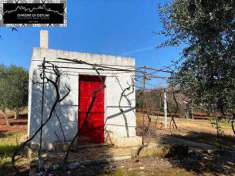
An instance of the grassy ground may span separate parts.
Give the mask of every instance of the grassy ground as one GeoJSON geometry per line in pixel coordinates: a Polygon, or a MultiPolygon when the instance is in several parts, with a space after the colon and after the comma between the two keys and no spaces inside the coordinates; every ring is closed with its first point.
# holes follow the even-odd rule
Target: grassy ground
{"type": "MultiPolygon", "coordinates": [[[[18,146],[19,141],[22,136],[25,135],[25,132],[1,132],[0,135],[0,175],[8,175],[12,172],[11,159],[13,153],[18,146]]],[[[20,165],[24,164],[22,161],[18,164],[20,165]]]]}
{"type": "Polygon", "coordinates": [[[145,176],[143,175],[152,176],[193,176],[193,174],[182,169],[177,169],[173,168],[168,170],[157,168],[159,169],[153,170],[146,170],[137,169],[129,171],[127,170],[120,169],[114,172],[115,173],[106,174],[103,176],[145,176]]]}
{"type": "MultiPolygon", "coordinates": [[[[160,155],[155,156],[153,155],[149,156],[153,159],[145,159],[141,158],[139,162],[135,162],[134,160],[128,161],[111,166],[95,166],[96,168],[88,168],[84,167],[84,172],[88,175],[111,176],[132,176],[136,175],[147,176],[162,176],[160,175],[169,176],[189,176],[201,174],[204,175],[219,175],[223,174],[228,175],[235,172],[233,168],[235,168],[235,164],[234,159],[231,159],[230,153],[226,154],[223,159],[222,157],[216,153],[194,153],[181,161],[177,159],[170,159],[160,155]],[[110,167],[107,170],[106,167],[110,167]]],[[[157,137],[161,138],[174,137],[183,138],[187,140],[208,144],[215,146],[217,146],[216,131],[212,126],[209,120],[176,119],[176,123],[179,129],[173,129],[173,136],[169,131],[171,130],[165,130],[161,125],[162,119],[160,118],[157,120],[153,120],[151,126],[152,128],[156,129],[157,137]]],[[[11,165],[11,158],[12,154],[17,147],[20,140],[25,134],[25,132],[0,132],[0,176],[9,175],[14,172],[11,165]]],[[[229,123],[222,121],[221,125],[224,132],[223,142],[227,148],[234,149],[235,140],[229,123]]],[[[24,159],[17,163],[18,167],[25,168],[29,164],[24,159]]],[[[137,122],[139,128],[142,124],[142,118],[138,118],[137,122]]],[[[78,170],[77,172],[73,171],[74,174],[84,175],[78,170]]]]}
{"type": "MultiPolygon", "coordinates": [[[[184,138],[195,142],[199,142],[216,146],[218,146],[218,141],[216,132],[216,128],[212,126],[212,120],[199,120],[189,119],[179,118],[175,118],[176,126],[177,124],[177,129],[172,127],[170,131],[170,119],[168,119],[168,127],[166,130],[164,127],[163,121],[163,117],[150,116],[152,117],[151,128],[156,130],[156,134],[160,137],[166,135],[174,135],[177,137],[184,138]]],[[[231,123],[230,123],[226,121],[221,121],[219,124],[223,133],[222,136],[221,141],[225,148],[231,149],[235,150],[235,138],[231,127],[231,123]]],[[[137,113],[137,126],[140,130],[142,127],[142,119],[143,114],[137,113]]],[[[147,122],[147,115],[145,118],[145,124],[149,124],[147,122]]]]}
{"type": "MultiPolygon", "coordinates": [[[[213,121],[213,119],[209,120],[200,120],[180,118],[175,118],[176,124],[178,128],[179,129],[175,132],[187,132],[185,133],[192,131],[197,132],[216,133],[216,131],[211,122],[213,121]]],[[[158,129],[164,129],[163,118],[165,117],[159,116],[150,116],[151,118],[151,127],[158,129]]],[[[224,132],[225,135],[234,135],[232,131],[231,125],[232,124],[226,121],[221,121],[220,124],[221,127],[224,132]]],[[[141,127],[142,125],[143,118],[143,114],[139,113],[137,113],[137,127],[141,127]]],[[[170,127],[170,123],[171,119],[172,118],[168,117],[168,130],[170,127]]],[[[144,119],[146,125],[148,123],[148,119],[146,115],[144,119]]]]}
{"type": "Polygon", "coordinates": [[[183,169],[175,168],[165,169],[164,167],[163,169],[159,168],[154,168],[156,169],[139,169],[131,170],[119,169],[112,173],[102,175],[105,176],[193,176],[194,174],[183,169]]]}
{"type": "MultiPolygon", "coordinates": [[[[179,127],[181,130],[196,131],[201,132],[216,133],[216,131],[214,127],[212,125],[213,120],[203,120],[185,119],[176,119],[176,122],[179,127]]],[[[231,129],[231,124],[226,121],[222,121],[218,124],[220,125],[222,130],[223,130],[225,135],[233,135],[232,128],[231,129]]]]}
{"type": "MultiPolygon", "coordinates": [[[[86,166],[79,167],[81,168],[77,170],[72,170],[74,171],[70,174],[73,176],[81,175],[84,176],[191,176],[196,175],[195,172],[186,170],[186,169],[178,167],[174,167],[169,161],[159,158],[155,157],[150,157],[146,158],[142,158],[137,162],[134,160],[115,162],[103,164],[86,166]]],[[[60,174],[62,175],[60,176],[65,175],[60,173],[60,174]]]]}
{"type": "Polygon", "coordinates": [[[224,121],[220,122],[220,126],[222,131],[222,135],[220,135],[220,138],[217,138],[216,129],[212,126],[211,121],[207,120],[202,120],[182,119],[176,119],[176,122],[179,128],[178,130],[174,130],[176,136],[179,137],[187,139],[196,142],[198,142],[212,145],[218,147],[221,143],[225,148],[233,150],[235,149],[234,143],[235,145],[235,139],[234,135],[232,131],[231,124],[226,121],[224,121]]]}

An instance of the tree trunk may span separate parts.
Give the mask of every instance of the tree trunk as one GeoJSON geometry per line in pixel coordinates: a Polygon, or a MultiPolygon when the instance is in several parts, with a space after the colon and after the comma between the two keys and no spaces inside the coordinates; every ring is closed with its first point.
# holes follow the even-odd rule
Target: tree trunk
{"type": "Polygon", "coordinates": [[[16,107],[15,112],[14,118],[15,120],[18,119],[19,115],[19,109],[17,108],[16,107]]]}
{"type": "Polygon", "coordinates": [[[235,113],[233,113],[232,121],[231,124],[234,135],[235,135],[235,124],[234,126],[235,120],[235,113]]]}
{"type": "Polygon", "coordinates": [[[10,125],[8,118],[4,110],[2,111],[1,112],[1,113],[3,116],[5,120],[6,125],[9,127],[10,125]]]}

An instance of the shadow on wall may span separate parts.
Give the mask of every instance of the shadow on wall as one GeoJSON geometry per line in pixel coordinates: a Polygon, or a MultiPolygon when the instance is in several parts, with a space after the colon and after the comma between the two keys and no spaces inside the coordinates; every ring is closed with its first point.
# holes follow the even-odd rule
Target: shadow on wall
{"type": "MultiPolygon", "coordinates": [[[[61,102],[56,102],[56,96],[57,96],[55,87],[50,83],[45,83],[44,89],[43,122],[45,122],[48,118],[52,112],[52,116],[48,123],[43,127],[42,134],[42,143],[44,147],[48,147],[47,145],[48,143],[65,142],[68,140],[71,140],[73,134],[75,134],[77,129],[77,122],[75,117],[77,117],[76,110],[78,107],[77,105],[73,105],[69,95],[61,102]],[[53,105],[55,108],[53,112],[52,111],[53,105]]],[[[31,113],[30,122],[30,136],[32,136],[37,129],[41,126],[42,112],[42,89],[43,85],[40,80],[33,84],[32,87],[31,113]]],[[[63,97],[69,91],[65,87],[65,85],[59,85],[60,91],[60,97],[63,97]]],[[[39,143],[40,135],[40,131],[31,142],[34,143],[39,143]]],[[[55,76],[50,75],[48,79],[55,79],[55,76]]],[[[63,79],[63,76],[60,77],[63,79]]]]}
{"type": "Polygon", "coordinates": [[[226,150],[220,151],[218,149],[218,144],[216,140],[216,134],[207,133],[199,132],[192,132],[185,136],[177,135],[166,135],[160,139],[160,143],[169,146],[169,153],[165,156],[170,158],[169,160],[174,166],[183,168],[189,171],[193,171],[198,175],[209,173],[215,175],[225,174],[226,175],[231,175],[235,173],[235,161],[234,140],[235,140],[233,136],[224,136],[222,140],[223,145],[226,150]]]}
{"type": "MultiPolygon", "coordinates": [[[[133,126],[129,124],[131,120],[129,119],[128,121],[128,114],[133,113],[135,118],[135,104],[134,107],[133,107],[131,99],[128,97],[135,93],[134,80],[135,79],[131,78],[132,81],[130,85],[128,82],[124,88],[118,76],[114,76],[114,77],[121,91],[121,93],[117,100],[118,106],[114,107],[118,109],[116,112],[106,117],[105,122],[105,127],[109,120],[118,116],[122,118],[123,119],[123,123],[124,125],[117,124],[115,125],[111,124],[114,126],[120,126],[125,127],[126,133],[126,137],[130,137],[130,127],[133,128],[133,126]]],[[[109,137],[113,134],[110,134],[109,130],[106,130],[107,136],[109,137]]]]}
{"type": "MultiPolygon", "coordinates": [[[[78,124],[77,119],[78,115],[77,113],[78,105],[73,103],[74,95],[78,96],[74,91],[78,91],[71,89],[71,90],[66,98],[61,102],[57,102],[56,107],[55,105],[57,97],[57,93],[55,88],[52,83],[46,83],[44,89],[43,122],[45,122],[50,116],[52,114],[51,118],[48,122],[43,128],[42,133],[42,144],[46,149],[48,143],[66,143],[71,142],[74,136],[77,132],[78,124]],[[54,111],[51,110],[55,107],[54,111]]],[[[30,128],[30,135],[34,134],[35,131],[41,126],[42,100],[42,85],[40,79],[34,78],[34,80],[38,80],[38,83],[33,84],[32,93],[31,111],[30,128]]],[[[93,149],[91,148],[82,148],[76,143],[69,155],[68,161],[82,161],[98,159],[103,159],[102,157],[108,158],[113,156],[110,156],[109,148],[105,147],[105,146],[93,149]]],[[[67,94],[69,92],[65,85],[71,85],[71,79],[66,75],[61,75],[59,83],[64,83],[58,86],[59,88],[60,98],[67,94]]],[[[94,165],[95,169],[91,170],[94,174],[90,173],[87,175],[96,175],[103,174],[104,170],[109,166],[110,162],[103,162],[102,164],[94,165]]],[[[121,107],[122,98],[126,98],[128,100],[127,96],[134,93],[134,89],[132,90],[130,85],[130,88],[126,89],[127,88],[123,89],[123,92],[120,96],[119,107],[121,107]]],[[[118,116],[123,115],[123,118],[125,118],[125,113],[135,110],[132,106],[130,109],[120,110],[120,113],[114,114],[107,118],[108,119],[118,116]]],[[[40,135],[40,131],[33,140],[32,143],[39,143],[40,135]]],[[[61,158],[55,155],[54,162],[61,162],[61,158]]],[[[56,77],[52,74],[48,74],[47,77],[53,80],[56,77]]],[[[127,137],[129,133],[127,130],[127,137]]],[[[56,163],[50,163],[53,165],[56,163]]],[[[76,168],[72,168],[73,171],[76,168]]],[[[51,148],[48,149],[54,149],[53,147],[51,148]]],[[[92,166],[92,162],[90,166],[88,167],[92,166]]],[[[128,128],[125,129],[128,130],[128,128]]]]}
{"type": "MultiPolygon", "coordinates": [[[[47,147],[47,143],[63,143],[70,142],[75,135],[77,131],[78,126],[77,118],[78,114],[77,113],[78,105],[73,104],[71,99],[74,92],[70,92],[70,94],[61,102],[57,104],[52,116],[50,120],[47,124],[42,131],[43,136],[42,141],[44,147],[47,147]]],[[[69,154],[68,161],[87,161],[97,159],[102,159],[103,156],[107,157],[111,157],[109,152],[109,148],[105,146],[100,147],[96,148],[88,147],[89,148],[79,146],[76,141],[74,146],[69,154]]],[[[41,123],[41,118],[42,90],[42,84],[34,83],[32,91],[32,108],[31,112],[30,129],[30,136],[40,127],[41,123]]],[[[106,168],[109,167],[109,162],[104,162],[98,165],[93,163],[88,164],[90,165],[84,165],[81,169],[81,164],[77,165],[69,165],[69,170],[73,173],[78,172],[78,173],[82,172],[84,176],[85,175],[96,175],[103,174],[106,168]],[[96,167],[89,171],[83,169],[86,167],[96,167]],[[76,170],[77,166],[79,168],[76,170]]],[[[54,86],[50,83],[46,83],[44,90],[44,102],[43,117],[44,123],[51,113],[51,111],[56,100],[56,90],[54,86]]],[[[54,155],[50,152],[53,156],[53,162],[47,163],[49,167],[55,165],[56,163],[61,164],[62,161],[61,156],[56,155],[57,150],[53,150],[55,151],[54,155]]],[[[61,97],[67,94],[67,90],[64,85],[60,85],[60,93],[61,97]]],[[[56,173],[56,175],[64,175],[65,173],[70,171],[61,171],[59,168],[59,172],[57,169],[52,171],[47,172],[56,173]]],[[[34,143],[39,143],[40,131],[32,142],[34,143]]],[[[51,75],[49,79],[54,79],[51,75]]],[[[66,80],[64,83],[66,84],[66,80]]]]}
{"type": "MultiPolygon", "coordinates": [[[[55,110],[53,111],[51,119],[43,129],[43,146],[46,147],[46,143],[50,143],[57,142],[61,143],[71,141],[77,131],[78,125],[77,116],[78,118],[78,104],[74,104],[72,100],[75,96],[79,96],[73,91],[78,91],[72,89],[68,96],[61,102],[57,104],[55,110]]],[[[31,108],[30,131],[30,136],[39,128],[41,123],[42,99],[42,83],[36,83],[32,85],[32,99],[31,108]]],[[[133,85],[128,85],[125,89],[121,87],[120,82],[118,80],[121,90],[122,88],[122,93],[119,98],[119,108],[118,106],[119,112],[109,115],[106,119],[104,123],[105,127],[108,120],[119,116],[123,118],[126,131],[127,137],[129,136],[129,130],[125,114],[128,113],[134,112],[135,107],[131,107],[130,100],[129,101],[128,96],[134,93],[133,85]],[[127,104],[127,106],[122,107],[122,104],[127,104]]],[[[44,92],[43,121],[44,121],[48,118],[54,103],[56,99],[56,93],[55,88],[50,82],[45,84],[44,92]]],[[[71,84],[70,78],[66,75],[61,75],[61,84],[63,81],[63,85],[59,85],[60,89],[60,97],[64,96],[68,91],[65,86],[71,84]]],[[[39,143],[39,138],[40,134],[39,132],[33,141],[33,143],[39,143]]],[[[55,76],[49,75],[51,79],[55,79],[55,76]]],[[[38,80],[35,77],[34,80],[38,80]]],[[[38,81],[41,82],[41,80],[38,81]]]]}

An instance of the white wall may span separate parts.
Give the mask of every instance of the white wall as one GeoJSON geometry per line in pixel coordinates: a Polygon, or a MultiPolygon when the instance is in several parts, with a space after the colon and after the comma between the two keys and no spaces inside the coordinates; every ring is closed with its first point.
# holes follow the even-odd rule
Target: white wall
{"type": "MultiPolygon", "coordinates": [[[[112,135],[119,137],[136,136],[135,126],[136,128],[135,105],[135,90],[133,86],[134,72],[106,71],[100,71],[100,73],[106,77],[105,100],[105,131],[110,133],[112,135]],[[128,126],[125,125],[124,117],[119,108],[119,101],[122,93],[127,87],[131,87],[124,93],[129,95],[121,99],[121,106],[125,112],[126,121],[128,126]]],[[[44,58],[48,61],[59,61],[55,58],[65,58],[83,60],[90,63],[107,65],[112,67],[128,69],[134,69],[135,64],[134,60],[127,58],[103,55],[98,55],[85,53],[71,52],[56,50],[38,48],[33,50],[32,60],[31,63],[29,77],[29,119],[28,132],[29,136],[32,136],[34,132],[38,129],[40,125],[41,114],[42,84],[32,84],[32,79],[34,82],[41,81],[40,76],[41,71],[39,68],[44,58]]],[[[71,140],[77,131],[78,121],[78,116],[79,74],[97,75],[96,71],[85,69],[75,69],[61,68],[60,71],[62,71],[60,91],[62,95],[66,93],[65,84],[70,87],[71,91],[67,98],[56,107],[56,114],[60,117],[67,140],[71,140]]],[[[44,145],[63,139],[63,136],[61,132],[59,123],[54,114],[52,118],[43,130],[43,139],[44,145]]],[[[51,84],[46,84],[45,91],[44,120],[47,119],[55,98],[55,91],[51,84]]],[[[80,64],[63,63],[52,62],[60,67],[93,68],[89,66],[80,64]]],[[[39,135],[38,134],[33,142],[37,143],[39,139],[39,135]]],[[[53,77],[53,74],[47,72],[47,75],[53,77]]]]}

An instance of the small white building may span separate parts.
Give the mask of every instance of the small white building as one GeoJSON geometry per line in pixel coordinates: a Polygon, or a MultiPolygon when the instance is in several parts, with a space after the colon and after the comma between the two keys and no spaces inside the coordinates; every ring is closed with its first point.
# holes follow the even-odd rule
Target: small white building
{"type": "MultiPolygon", "coordinates": [[[[83,143],[111,143],[118,146],[126,146],[139,145],[141,142],[140,138],[136,136],[135,92],[135,87],[134,83],[135,75],[135,63],[134,59],[123,57],[95,54],[48,49],[48,31],[40,31],[40,48],[34,48],[33,50],[29,74],[29,99],[28,134],[30,138],[38,129],[43,121],[44,123],[50,115],[51,110],[56,98],[56,91],[52,84],[45,81],[44,88],[44,97],[42,92],[43,86],[41,77],[43,60],[50,63],[46,65],[45,73],[47,78],[55,79],[55,75],[50,64],[57,66],[60,73],[60,83],[59,90],[62,98],[70,89],[68,96],[64,100],[57,104],[51,118],[43,128],[42,133],[42,143],[44,147],[51,147],[53,143],[62,142],[67,142],[71,141],[78,131],[79,133],[79,138],[77,141],[83,143]],[[90,64],[81,64],[58,59],[61,58],[78,60],[90,64]],[[98,90],[95,100],[91,97],[98,90]],[[44,103],[42,109],[42,98],[44,103]]],[[[32,143],[39,143],[40,131],[31,142],[32,143]]]]}

